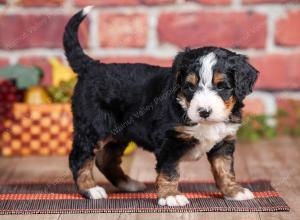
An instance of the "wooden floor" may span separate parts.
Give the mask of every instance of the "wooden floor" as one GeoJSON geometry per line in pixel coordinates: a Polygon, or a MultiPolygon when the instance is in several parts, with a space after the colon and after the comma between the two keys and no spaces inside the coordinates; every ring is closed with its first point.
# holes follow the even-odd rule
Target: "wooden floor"
{"type": "MultiPolygon", "coordinates": [[[[220,219],[224,220],[233,219],[269,219],[291,219],[293,220],[300,219],[300,139],[281,138],[270,141],[264,141],[254,144],[240,144],[237,148],[235,156],[235,167],[238,180],[270,179],[273,185],[279,192],[291,208],[291,212],[263,213],[259,212],[249,213],[224,213],[219,212],[201,213],[153,213],[143,214],[139,213],[123,214],[118,213],[106,214],[76,214],[32,215],[8,216],[0,216],[0,219],[44,219],[51,220],[102,219],[108,220],[113,219],[126,219],[130,220],[139,219],[191,219],[220,219]]],[[[47,181],[56,182],[71,180],[67,159],[66,157],[30,157],[26,158],[0,158],[0,181],[47,181]]],[[[155,181],[155,170],[154,172],[155,161],[153,155],[138,149],[132,156],[124,157],[123,166],[126,171],[130,176],[142,181],[155,181]]],[[[202,158],[200,161],[181,164],[181,179],[188,180],[212,180],[210,169],[206,158],[202,158]]],[[[104,180],[103,176],[95,169],[94,172],[98,180],[104,180]]]]}

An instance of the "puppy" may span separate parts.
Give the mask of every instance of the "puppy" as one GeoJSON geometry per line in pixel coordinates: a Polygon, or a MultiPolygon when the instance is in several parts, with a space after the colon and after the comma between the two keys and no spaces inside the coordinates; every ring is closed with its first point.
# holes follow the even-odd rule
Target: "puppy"
{"type": "Polygon", "coordinates": [[[103,187],[97,186],[92,173],[94,162],[98,168],[112,184],[122,190],[131,191],[140,191],[145,189],[145,185],[131,178],[124,173],[120,165],[122,153],[128,142],[132,140],[145,149],[154,153],[157,160],[156,168],[157,176],[158,204],[162,206],[183,206],[188,204],[189,200],[178,191],[179,172],[178,167],[180,162],[186,160],[197,160],[206,154],[211,165],[216,184],[226,199],[239,200],[246,200],[254,197],[251,191],[243,187],[236,182],[233,166],[233,157],[236,133],[241,123],[241,112],[245,96],[251,93],[254,84],[257,78],[258,71],[248,63],[246,57],[219,47],[206,47],[195,49],[186,49],[175,57],[172,67],[168,68],[144,64],[105,64],[91,58],[84,53],[77,38],[78,26],[92,8],[86,7],[71,18],[66,27],[63,41],[66,56],[71,67],[78,75],[78,82],[75,89],[72,101],[72,108],[74,120],[74,137],[72,150],[69,157],[69,164],[75,181],[80,192],[88,198],[93,199],[102,199],[108,197],[103,187]]]}

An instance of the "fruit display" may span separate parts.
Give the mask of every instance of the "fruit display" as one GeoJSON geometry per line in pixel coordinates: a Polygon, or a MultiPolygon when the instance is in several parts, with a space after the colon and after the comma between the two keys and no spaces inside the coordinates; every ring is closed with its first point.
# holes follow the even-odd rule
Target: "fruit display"
{"type": "Polygon", "coordinates": [[[43,76],[43,72],[39,68],[35,67],[26,66],[18,65],[13,65],[5,67],[0,69],[0,78],[8,80],[14,80],[16,85],[16,90],[15,92],[20,99],[13,101],[22,101],[28,104],[32,104],[36,105],[40,104],[57,103],[69,103],[73,94],[73,90],[77,80],[76,75],[69,67],[61,63],[58,59],[54,58],[50,58],[49,63],[52,68],[52,84],[47,87],[42,87],[39,85],[41,77],[43,76]],[[24,100],[18,95],[23,93],[25,93],[24,100]]]}
{"type": "Polygon", "coordinates": [[[76,83],[76,78],[73,78],[68,81],[62,81],[57,85],[59,86],[51,86],[48,88],[48,92],[53,102],[58,103],[69,103],[73,94],[74,87],[76,83]]]}
{"type": "Polygon", "coordinates": [[[2,156],[17,156],[40,155],[44,156],[53,155],[67,155],[71,149],[72,137],[72,115],[69,102],[71,98],[76,80],[75,74],[57,60],[51,58],[52,74],[55,80],[55,84],[44,86],[40,85],[40,80],[43,75],[39,68],[35,67],[16,65],[10,66],[0,69],[0,86],[0,152],[2,156]]]}
{"type": "Polygon", "coordinates": [[[0,69],[0,78],[1,78],[9,80],[14,80],[17,88],[21,90],[26,89],[32,86],[40,84],[39,83],[40,79],[43,74],[41,70],[39,68],[35,67],[31,67],[19,65],[11,65],[0,69]]]}
{"type": "Polygon", "coordinates": [[[1,102],[0,109],[0,135],[4,130],[4,123],[3,123],[6,118],[10,118],[12,117],[11,113],[11,109],[14,103],[18,100],[17,91],[16,87],[15,86],[12,82],[8,80],[0,79],[0,104],[1,102]]]}
{"type": "Polygon", "coordinates": [[[75,73],[73,72],[71,68],[62,64],[59,60],[55,58],[52,58],[48,60],[52,67],[52,85],[55,87],[59,87],[61,82],[68,82],[74,80],[76,77],[75,73]]]}
{"type": "Polygon", "coordinates": [[[74,87],[76,83],[77,79],[76,75],[72,70],[71,68],[64,65],[57,59],[56,58],[52,58],[48,60],[52,67],[52,85],[47,88],[47,90],[52,100],[52,102],[57,103],[69,103],[73,94],[74,87]]]}
{"type": "Polygon", "coordinates": [[[15,103],[12,107],[11,111],[12,117],[6,118],[3,123],[4,129],[0,136],[0,151],[2,156],[10,157],[11,156],[21,156],[38,155],[42,156],[57,155],[67,155],[70,151],[72,143],[72,114],[69,104],[50,104],[32,105],[24,103],[15,103]]]}
{"type": "MultiPolygon", "coordinates": [[[[17,156],[40,155],[44,156],[53,155],[68,155],[71,149],[73,131],[71,106],[70,104],[77,78],[73,71],[68,67],[64,65],[57,59],[51,58],[49,62],[52,68],[52,84],[47,86],[40,85],[40,80],[43,75],[39,68],[17,65],[10,66],[0,69],[0,154],[3,156],[17,156]]],[[[134,152],[137,146],[134,142],[130,142],[124,151],[124,155],[129,155],[134,152]]]]}
{"type": "Polygon", "coordinates": [[[52,101],[51,100],[47,92],[43,87],[39,86],[31,86],[25,93],[24,98],[24,102],[28,104],[36,105],[43,104],[48,104],[52,101]]]}

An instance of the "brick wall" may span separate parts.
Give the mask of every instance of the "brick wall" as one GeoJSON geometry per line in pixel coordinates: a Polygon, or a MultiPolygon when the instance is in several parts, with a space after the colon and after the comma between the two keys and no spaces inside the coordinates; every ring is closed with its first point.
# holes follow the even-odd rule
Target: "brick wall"
{"type": "Polygon", "coordinates": [[[177,51],[186,46],[197,47],[207,45],[215,45],[231,48],[249,56],[251,61],[261,72],[256,88],[256,92],[247,99],[247,110],[256,113],[266,113],[271,114],[276,111],[277,106],[284,107],[289,104],[284,100],[289,99],[300,100],[300,0],[46,0],[0,0],[0,67],[10,63],[34,64],[39,66],[47,73],[42,82],[47,84],[51,80],[50,67],[46,58],[54,56],[64,59],[61,43],[62,34],[65,24],[70,16],[79,9],[90,4],[97,6],[91,13],[89,17],[81,27],[80,36],[82,44],[90,55],[105,62],[144,62],[166,66],[170,65],[173,57],[177,51]]]}

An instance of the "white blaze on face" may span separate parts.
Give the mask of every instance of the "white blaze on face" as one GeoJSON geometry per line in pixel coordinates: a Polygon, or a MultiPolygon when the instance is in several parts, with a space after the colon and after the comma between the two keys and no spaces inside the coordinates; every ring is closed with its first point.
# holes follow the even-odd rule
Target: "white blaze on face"
{"type": "Polygon", "coordinates": [[[213,86],[212,84],[213,78],[213,68],[217,61],[217,56],[212,52],[200,58],[199,62],[200,62],[201,67],[199,71],[199,79],[200,77],[199,86],[199,90],[195,92],[193,97],[190,103],[187,113],[190,119],[194,122],[208,121],[213,122],[217,122],[224,121],[228,116],[228,111],[226,111],[225,105],[223,100],[217,93],[216,91],[212,90],[213,86]],[[199,108],[205,109],[212,112],[206,119],[201,118],[199,114],[199,108]]]}
{"type": "Polygon", "coordinates": [[[207,55],[203,57],[200,58],[200,63],[201,67],[199,71],[199,75],[200,79],[199,84],[202,88],[209,88],[212,86],[213,72],[213,66],[217,63],[217,59],[214,53],[212,52],[207,55]]]}

